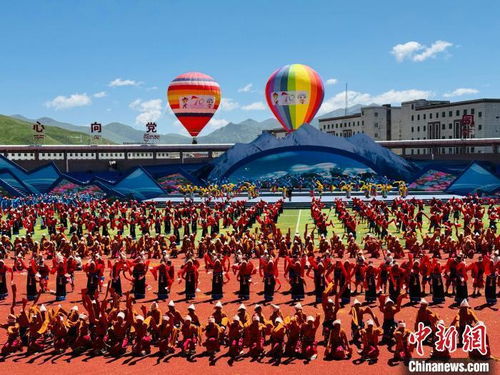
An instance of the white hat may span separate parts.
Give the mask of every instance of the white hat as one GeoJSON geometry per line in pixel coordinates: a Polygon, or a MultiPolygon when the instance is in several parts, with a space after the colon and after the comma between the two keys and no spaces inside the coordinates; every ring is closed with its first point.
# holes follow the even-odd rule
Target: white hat
{"type": "Polygon", "coordinates": [[[195,311],[195,308],[194,304],[192,304],[188,306],[188,310],[192,310],[195,311]]]}
{"type": "Polygon", "coordinates": [[[444,319],[443,321],[442,319],[438,321],[437,324],[438,325],[443,325],[444,327],[445,324],[444,319]]]}
{"type": "Polygon", "coordinates": [[[215,306],[217,308],[222,308],[223,306],[221,302],[219,301],[218,301],[215,306]]]}
{"type": "Polygon", "coordinates": [[[259,322],[260,321],[260,317],[258,315],[254,315],[252,318],[253,321],[255,322],[255,321],[259,322]]]}
{"type": "Polygon", "coordinates": [[[282,323],[283,321],[281,317],[278,317],[275,319],[275,323],[282,323]]]}
{"type": "Polygon", "coordinates": [[[84,314],[80,314],[79,317],[80,320],[84,320],[88,317],[84,314]]]}
{"type": "Polygon", "coordinates": [[[398,327],[401,328],[406,328],[406,323],[403,321],[401,321],[398,323],[398,327]]]}
{"type": "Polygon", "coordinates": [[[124,319],[125,317],[125,316],[124,312],[121,312],[117,314],[117,317],[120,318],[124,319]]]}
{"type": "Polygon", "coordinates": [[[353,304],[354,305],[360,305],[361,304],[359,300],[358,299],[354,299],[353,304]]]}
{"type": "Polygon", "coordinates": [[[333,304],[334,302],[330,297],[327,302],[330,304],[333,304]]]}
{"type": "Polygon", "coordinates": [[[333,324],[334,325],[340,325],[341,324],[341,320],[339,319],[338,319],[334,321],[333,324]]]}
{"type": "Polygon", "coordinates": [[[428,301],[424,298],[422,298],[420,302],[421,305],[428,305],[428,301]]]}
{"type": "Polygon", "coordinates": [[[233,321],[240,321],[240,319],[238,315],[234,315],[236,316],[233,316],[233,321]]]}
{"type": "Polygon", "coordinates": [[[47,310],[46,306],[43,304],[40,306],[40,312],[46,312],[47,310]]]}
{"type": "Polygon", "coordinates": [[[254,310],[258,310],[256,309],[261,308],[261,305],[260,304],[256,304],[254,307],[254,310]]]}
{"type": "Polygon", "coordinates": [[[387,297],[386,301],[385,299],[385,304],[391,303],[395,303],[394,302],[391,298],[387,297]]]}
{"type": "Polygon", "coordinates": [[[168,306],[173,307],[175,306],[175,304],[173,300],[171,300],[168,304],[168,306]]]}
{"type": "Polygon", "coordinates": [[[246,306],[243,304],[241,304],[238,309],[239,310],[246,310],[246,306]]]}
{"type": "Polygon", "coordinates": [[[275,310],[279,310],[280,308],[280,306],[279,305],[271,304],[271,307],[275,310]]]}
{"type": "Polygon", "coordinates": [[[307,322],[311,322],[309,321],[313,322],[315,320],[313,316],[308,316],[306,320],[307,322]]]}
{"type": "Polygon", "coordinates": [[[294,307],[295,309],[300,310],[303,308],[300,302],[298,302],[294,307]]]}
{"type": "Polygon", "coordinates": [[[141,315],[137,315],[136,318],[137,319],[135,320],[144,321],[144,317],[141,315]]]}
{"type": "Polygon", "coordinates": [[[373,326],[374,325],[374,321],[371,319],[370,318],[367,322],[368,327],[369,326],[373,326]]]}
{"type": "Polygon", "coordinates": [[[460,302],[460,307],[470,307],[469,303],[468,303],[467,299],[463,299],[461,303],[460,302]]]}
{"type": "Polygon", "coordinates": [[[189,315],[185,317],[184,320],[187,321],[191,322],[192,320],[191,315],[190,317],[189,315]]]}

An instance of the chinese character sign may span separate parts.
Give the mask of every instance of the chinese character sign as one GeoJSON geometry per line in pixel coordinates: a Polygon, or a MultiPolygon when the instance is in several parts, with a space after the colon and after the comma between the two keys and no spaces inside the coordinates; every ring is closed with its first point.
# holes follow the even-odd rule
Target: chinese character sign
{"type": "Polygon", "coordinates": [[[99,123],[95,122],[90,125],[91,127],[91,133],[101,133],[102,131],[102,125],[99,123]]]}
{"type": "Polygon", "coordinates": [[[486,355],[488,350],[487,351],[486,331],[486,327],[483,322],[480,322],[471,328],[469,325],[466,326],[462,336],[463,348],[464,351],[469,352],[475,350],[479,351],[482,355],[486,355]]]}
{"type": "MultiPolygon", "coordinates": [[[[473,326],[466,325],[461,336],[462,350],[465,352],[477,351],[483,355],[486,355],[488,351],[486,327],[482,321],[473,326]]],[[[459,332],[456,326],[445,327],[443,324],[437,324],[433,339],[434,347],[436,351],[453,353],[458,348],[459,338],[459,332]]],[[[416,351],[419,356],[425,356],[423,344],[433,330],[429,326],[425,326],[422,322],[419,322],[417,330],[410,335],[409,340],[410,344],[414,345],[416,351]]]]}
{"type": "Polygon", "coordinates": [[[435,346],[436,350],[442,352],[446,350],[450,352],[450,353],[454,352],[457,348],[458,331],[455,326],[451,326],[447,328],[443,324],[438,324],[437,328],[435,346]]]}
{"type": "Polygon", "coordinates": [[[462,137],[467,137],[471,135],[473,131],[474,125],[474,116],[472,115],[463,115],[463,116],[460,122],[461,126],[462,133],[462,137]]]}
{"type": "Polygon", "coordinates": [[[101,123],[93,122],[95,123],[90,124],[90,132],[91,134],[90,139],[91,143],[95,143],[99,141],[101,139],[102,127],[101,123]]]}
{"type": "Polygon", "coordinates": [[[147,132],[148,133],[155,133],[157,132],[156,127],[157,129],[157,124],[153,122],[149,122],[146,124],[147,132]]]}
{"type": "Polygon", "coordinates": [[[432,330],[430,327],[424,325],[423,322],[419,322],[417,331],[416,331],[410,335],[409,340],[410,344],[414,345],[416,349],[417,354],[421,356],[423,356],[424,355],[423,344],[427,337],[431,334],[432,330]]]}
{"type": "Polygon", "coordinates": [[[157,124],[153,122],[148,122],[146,125],[146,131],[144,134],[144,138],[143,136],[144,143],[158,143],[160,139],[160,135],[158,134],[157,133],[157,124]]]}
{"type": "Polygon", "coordinates": [[[35,144],[37,144],[41,142],[44,139],[45,135],[44,133],[45,129],[44,125],[38,121],[35,122],[32,127],[33,131],[33,139],[35,144]]]}

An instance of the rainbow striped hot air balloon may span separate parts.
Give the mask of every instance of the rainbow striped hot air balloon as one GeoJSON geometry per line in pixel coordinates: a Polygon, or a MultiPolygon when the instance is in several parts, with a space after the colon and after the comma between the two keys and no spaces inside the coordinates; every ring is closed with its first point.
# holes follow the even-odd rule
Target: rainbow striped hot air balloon
{"type": "Polygon", "coordinates": [[[316,71],[306,65],[298,64],[293,64],[284,66],[273,73],[266,84],[265,94],[267,102],[271,110],[282,125],[289,132],[296,130],[305,123],[309,123],[314,117],[321,105],[324,97],[324,88],[321,79],[316,71]]]}
{"type": "Polygon", "coordinates": [[[212,117],[220,105],[221,97],[221,92],[219,84],[211,77],[205,74],[197,72],[190,72],[179,75],[170,84],[167,91],[167,99],[172,110],[182,124],[193,138],[193,143],[196,143],[195,139],[212,117]]]}

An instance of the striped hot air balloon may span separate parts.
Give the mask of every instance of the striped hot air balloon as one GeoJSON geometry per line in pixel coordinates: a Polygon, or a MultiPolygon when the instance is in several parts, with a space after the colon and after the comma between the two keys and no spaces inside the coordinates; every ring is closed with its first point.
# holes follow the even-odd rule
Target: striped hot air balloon
{"type": "Polygon", "coordinates": [[[212,117],[220,105],[221,97],[221,92],[219,84],[211,77],[205,74],[197,72],[189,72],[180,75],[173,80],[170,84],[167,91],[167,99],[172,110],[182,124],[193,138],[193,143],[196,143],[195,139],[212,117]]]}
{"type": "Polygon", "coordinates": [[[274,72],[269,79],[266,85],[265,94],[267,102],[271,110],[282,125],[289,132],[296,130],[305,123],[309,123],[314,117],[321,105],[324,97],[324,88],[321,79],[316,71],[306,65],[298,64],[291,64],[283,67],[274,72]]]}

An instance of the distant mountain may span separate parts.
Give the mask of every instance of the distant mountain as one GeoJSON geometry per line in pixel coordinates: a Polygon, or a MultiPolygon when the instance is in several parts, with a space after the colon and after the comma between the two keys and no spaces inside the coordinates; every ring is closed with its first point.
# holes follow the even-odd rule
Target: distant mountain
{"type": "Polygon", "coordinates": [[[88,127],[62,122],[60,122],[49,117],[43,117],[35,119],[30,119],[25,117],[21,115],[13,115],[9,116],[24,121],[32,123],[38,121],[45,125],[51,126],[55,126],[63,129],[85,133],[89,132],[88,127]]]}
{"type": "MultiPolygon", "coordinates": [[[[282,128],[280,124],[274,117],[260,122],[250,119],[245,120],[239,123],[235,123],[231,122],[224,126],[219,128],[204,136],[198,137],[198,143],[248,143],[252,141],[257,137],[265,130],[277,129],[282,128]]],[[[144,131],[135,128],[129,125],[117,122],[113,122],[102,126],[102,137],[114,143],[120,144],[127,143],[143,143],[144,131]]],[[[48,117],[36,119],[29,119],[21,115],[13,115],[12,117],[23,121],[32,122],[37,120],[44,124],[88,135],[89,130],[88,126],[81,126],[58,121],[48,117]]],[[[167,144],[188,144],[192,141],[191,137],[186,136],[174,133],[160,134],[160,143],[167,144]]],[[[338,109],[315,118],[310,124],[318,129],[318,119],[332,117],[341,116],[345,113],[344,109],[338,109]]],[[[353,105],[346,110],[348,114],[360,112],[362,105],[353,105]]]]}
{"type": "Polygon", "coordinates": [[[248,119],[239,123],[230,123],[214,131],[206,136],[199,137],[198,142],[201,143],[249,143],[262,133],[263,130],[268,130],[280,127],[278,120],[270,119],[260,122],[250,119],[248,119]]]}
{"type": "MultiPolygon", "coordinates": [[[[33,144],[33,132],[32,127],[33,121],[26,119],[21,119],[21,116],[16,116],[16,118],[8,116],[0,115],[0,144],[11,145],[20,145],[33,144]]],[[[55,126],[52,126],[45,122],[45,137],[42,144],[89,144],[89,135],[80,132],[72,131],[55,126]]],[[[104,143],[113,143],[106,139],[102,139],[104,143]]]]}
{"type": "Polygon", "coordinates": [[[162,134],[160,137],[160,143],[165,144],[191,144],[193,138],[174,133],[168,133],[166,134],[162,134]]]}
{"type": "MultiPolygon", "coordinates": [[[[240,123],[230,123],[204,136],[198,137],[198,143],[234,143],[239,142],[243,143],[250,142],[262,133],[263,130],[268,130],[280,127],[278,121],[274,119],[268,119],[260,122],[250,119],[248,119],[240,123]]],[[[129,125],[117,122],[113,122],[102,126],[102,137],[114,143],[120,144],[127,143],[143,143],[144,131],[135,128],[129,125]]],[[[59,127],[66,130],[75,131],[88,135],[88,126],[81,126],[58,121],[48,117],[36,119],[30,119],[20,115],[13,115],[9,117],[32,123],[38,121],[46,125],[59,127]]],[[[189,144],[193,141],[191,137],[173,133],[166,134],[160,134],[160,143],[167,144],[189,144]]]]}
{"type": "Polygon", "coordinates": [[[102,126],[102,134],[104,138],[110,139],[119,144],[124,143],[139,143],[143,141],[144,131],[139,130],[125,124],[117,122],[113,122],[102,126]]]}

